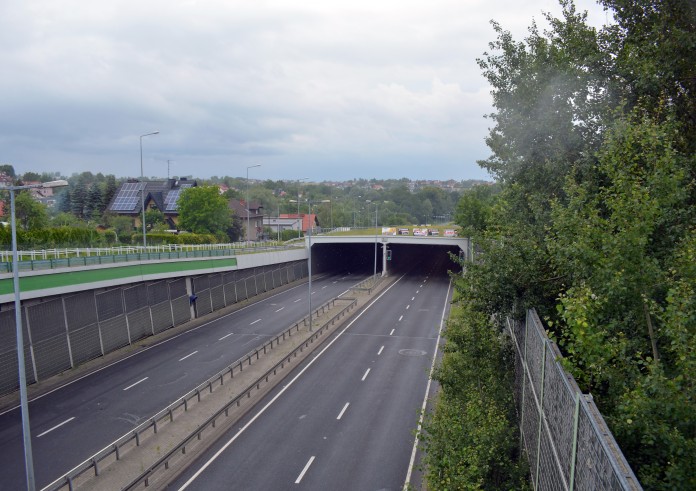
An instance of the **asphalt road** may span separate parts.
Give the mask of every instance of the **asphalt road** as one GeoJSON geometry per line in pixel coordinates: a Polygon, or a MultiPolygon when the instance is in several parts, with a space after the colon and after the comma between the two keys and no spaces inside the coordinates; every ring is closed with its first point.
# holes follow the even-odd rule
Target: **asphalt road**
{"type": "MultiPolygon", "coordinates": [[[[181,334],[31,401],[29,405],[34,465],[37,488],[45,486],[138,425],[179,397],[307,314],[307,287],[305,283],[181,334]]],[[[17,490],[26,488],[19,408],[0,413],[0,489],[17,490]]],[[[312,304],[314,308],[344,292],[364,277],[337,275],[315,279],[312,283],[312,304]]]]}
{"type": "Polygon", "coordinates": [[[417,272],[405,275],[381,295],[376,302],[335,336],[329,344],[308,361],[301,365],[274,391],[171,484],[168,489],[183,490],[273,490],[296,489],[325,490],[374,490],[403,489],[414,446],[414,434],[423,403],[442,319],[448,309],[450,293],[449,278],[435,263],[417,272]]]}

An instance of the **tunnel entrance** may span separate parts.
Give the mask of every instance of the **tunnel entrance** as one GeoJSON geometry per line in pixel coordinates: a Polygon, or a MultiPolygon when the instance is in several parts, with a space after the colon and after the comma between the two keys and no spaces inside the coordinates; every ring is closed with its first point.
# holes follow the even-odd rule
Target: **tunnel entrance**
{"type": "Polygon", "coordinates": [[[378,241],[375,249],[375,243],[334,243],[312,244],[312,267],[313,273],[348,273],[371,274],[375,269],[375,257],[376,259],[376,270],[379,275],[383,269],[383,261],[384,247],[388,247],[387,274],[401,274],[418,269],[421,265],[430,264],[435,256],[440,256],[446,260],[450,271],[461,271],[460,265],[450,259],[450,253],[459,256],[461,250],[458,245],[407,244],[391,243],[385,243],[378,241]]]}

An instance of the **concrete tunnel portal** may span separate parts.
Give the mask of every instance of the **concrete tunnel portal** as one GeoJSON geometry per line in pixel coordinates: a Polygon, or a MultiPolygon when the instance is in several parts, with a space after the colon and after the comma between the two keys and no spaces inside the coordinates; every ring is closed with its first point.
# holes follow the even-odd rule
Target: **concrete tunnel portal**
{"type": "MultiPolygon", "coordinates": [[[[388,275],[406,273],[434,260],[439,260],[447,264],[447,269],[454,271],[460,270],[460,266],[450,258],[450,253],[456,257],[465,254],[467,241],[463,238],[455,242],[443,240],[433,243],[426,238],[419,241],[410,241],[406,243],[393,240],[385,240],[380,236],[376,243],[376,270],[378,274],[382,274],[385,264],[388,275]],[[388,253],[385,258],[385,246],[388,253]]],[[[365,238],[358,242],[343,241],[339,242],[333,242],[322,237],[317,240],[313,237],[312,246],[312,268],[313,274],[322,273],[352,273],[371,274],[375,268],[375,241],[365,238]]]]}

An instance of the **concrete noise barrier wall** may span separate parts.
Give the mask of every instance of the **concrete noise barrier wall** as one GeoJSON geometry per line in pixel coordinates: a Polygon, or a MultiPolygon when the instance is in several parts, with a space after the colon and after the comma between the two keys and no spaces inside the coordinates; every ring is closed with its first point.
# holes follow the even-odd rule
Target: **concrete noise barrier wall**
{"type": "MultiPolygon", "coordinates": [[[[35,383],[142,339],[233,304],[307,276],[306,260],[226,272],[125,285],[110,289],[93,290],[41,299],[25,301],[22,308],[22,318],[27,384],[35,383]]],[[[0,313],[0,395],[18,390],[18,374],[14,304],[4,304],[0,313]]]]}

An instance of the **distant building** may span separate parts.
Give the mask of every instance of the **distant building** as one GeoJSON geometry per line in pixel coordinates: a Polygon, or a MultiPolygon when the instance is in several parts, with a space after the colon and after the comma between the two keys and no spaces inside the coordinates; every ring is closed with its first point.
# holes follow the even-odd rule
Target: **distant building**
{"type": "Polygon", "coordinates": [[[170,179],[163,181],[153,181],[141,182],[132,180],[122,184],[118,189],[108,206],[107,211],[115,213],[119,215],[131,217],[134,221],[134,227],[142,227],[142,202],[144,198],[145,210],[155,209],[162,212],[171,229],[177,228],[179,212],[177,202],[180,194],[183,189],[197,186],[197,181],[184,178],[179,179],[170,179]],[[141,193],[144,189],[144,197],[141,193]]]}
{"type": "Polygon", "coordinates": [[[282,233],[283,230],[299,230],[306,234],[308,231],[311,224],[313,232],[319,227],[318,216],[315,214],[280,214],[279,217],[266,217],[264,221],[265,225],[270,228],[276,233],[279,226],[282,233]]]}
{"type": "Polygon", "coordinates": [[[240,218],[243,226],[243,235],[247,240],[254,241],[258,240],[263,233],[263,206],[257,202],[250,201],[248,209],[245,200],[234,199],[230,199],[228,203],[229,208],[240,218]]]}

